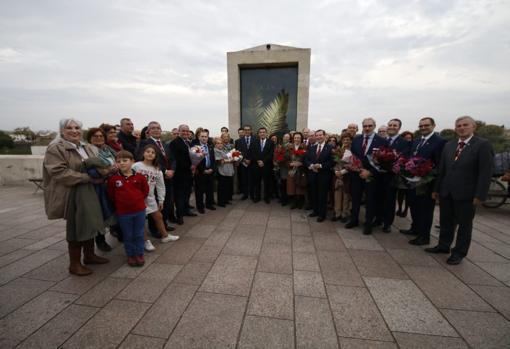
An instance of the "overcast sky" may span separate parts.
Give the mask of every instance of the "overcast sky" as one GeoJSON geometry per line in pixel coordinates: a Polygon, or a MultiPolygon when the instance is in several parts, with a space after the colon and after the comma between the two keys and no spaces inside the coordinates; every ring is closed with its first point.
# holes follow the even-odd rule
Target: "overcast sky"
{"type": "Polygon", "coordinates": [[[138,129],[154,118],[167,130],[185,121],[193,128],[204,126],[214,131],[227,123],[227,88],[226,53],[268,43],[308,48],[312,49],[309,126],[337,132],[351,122],[371,115],[381,124],[393,116],[404,120],[404,129],[415,129],[420,116],[435,116],[439,128],[451,127],[456,116],[467,114],[490,123],[510,125],[510,0],[436,0],[338,1],[326,0],[304,1],[177,1],[119,0],[45,1],[1,0],[0,8],[0,130],[29,125],[33,130],[56,129],[60,118],[72,116],[83,121],[87,128],[105,121],[116,122],[123,116],[130,116],[138,129]]]}

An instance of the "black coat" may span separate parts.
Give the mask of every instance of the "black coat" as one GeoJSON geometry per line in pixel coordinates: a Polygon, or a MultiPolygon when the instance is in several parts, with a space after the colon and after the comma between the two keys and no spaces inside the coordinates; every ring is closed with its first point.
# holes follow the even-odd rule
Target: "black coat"
{"type": "Polygon", "coordinates": [[[266,139],[265,145],[263,150],[261,150],[261,141],[258,139],[252,139],[248,153],[250,159],[254,162],[256,162],[260,160],[264,162],[264,166],[269,168],[273,166],[273,157],[275,149],[274,148],[274,143],[270,139],[266,139]]]}
{"type": "Polygon", "coordinates": [[[174,185],[185,184],[189,184],[192,180],[191,161],[189,153],[189,148],[185,141],[180,137],[178,137],[171,142],[170,142],[168,146],[169,152],[174,160],[175,165],[173,169],[175,170],[174,179],[174,185]]]}

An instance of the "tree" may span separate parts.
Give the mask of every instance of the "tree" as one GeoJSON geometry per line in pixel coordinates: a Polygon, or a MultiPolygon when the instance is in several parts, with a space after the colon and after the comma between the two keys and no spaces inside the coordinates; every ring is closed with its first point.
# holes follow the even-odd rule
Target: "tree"
{"type": "Polygon", "coordinates": [[[12,149],[14,146],[14,142],[12,138],[6,133],[4,131],[0,131],[0,148],[8,148],[12,149]]]}
{"type": "Polygon", "coordinates": [[[451,129],[444,129],[440,132],[440,136],[444,138],[449,141],[450,140],[455,139],[456,135],[455,130],[451,129]]]}
{"type": "Polygon", "coordinates": [[[17,135],[24,136],[25,140],[29,142],[31,142],[35,140],[36,134],[27,126],[25,127],[19,127],[14,129],[13,134],[17,135]]]}

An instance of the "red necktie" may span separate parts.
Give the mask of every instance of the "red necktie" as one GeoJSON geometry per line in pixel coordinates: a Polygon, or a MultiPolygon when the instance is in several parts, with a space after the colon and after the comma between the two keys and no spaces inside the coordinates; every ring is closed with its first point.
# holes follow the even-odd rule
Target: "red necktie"
{"type": "Polygon", "coordinates": [[[367,134],[364,138],[364,140],[362,146],[362,154],[365,155],[367,150],[368,141],[369,137],[367,134]]]}
{"type": "Polygon", "coordinates": [[[319,156],[321,152],[321,144],[319,144],[317,150],[316,156],[319,157],[319,156]]]}
{"type": "Polygon", "coordinates": [[[465,145],[465,142],[461,141],[460,143],[459,141],[455,154],[455,159],[454,159],[456,162],[461,153],[465,145]]]}
{"type": "Polygon", "coordinates": [[[156,140],[156,142],[162,153],[163,154],[165,154],[164,148],[160,140],[156,140]]]}

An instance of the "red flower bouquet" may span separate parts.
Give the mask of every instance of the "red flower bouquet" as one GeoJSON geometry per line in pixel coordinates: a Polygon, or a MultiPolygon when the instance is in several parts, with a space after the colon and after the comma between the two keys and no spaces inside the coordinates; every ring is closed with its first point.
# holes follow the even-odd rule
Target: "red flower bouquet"
{"type": "Polygon", "coordinates": [[[424,185],[435,179],[436,170],[432,161],[418,156],[414,156],[409,159],[401,155],[394,164],[392,168],[393,172],[402,177],[406,181],[407,187],[413,187],[417,189],[417,194],[419,195],[424,194],[425,190],[424,185]]]}
{"type": "Polygon", "coordinates": [[[379,147],[381,148],[375,148],[370,156],[368,156],[369,160],[374,167],[380,172],[388,172],[392,171],[393,166],[395,162],[399,157],[398,153],[394,149],[383,146],[379,147]]]}
{"type": "Polygon", "coordinates": [[[278,145],[275,151],[274,157],[274,161],[278,163],[280,163],[285,162],[288,158],[287,153],[287,149],[281,145],[278,145]]]}
{"type": "Polygon", "coordinates": [[[297,156],[304,156],[306,154],[306,150],[301,148],[296,149],[298,150],[294,149],[292,151],[292,155],[297,156]]]}

